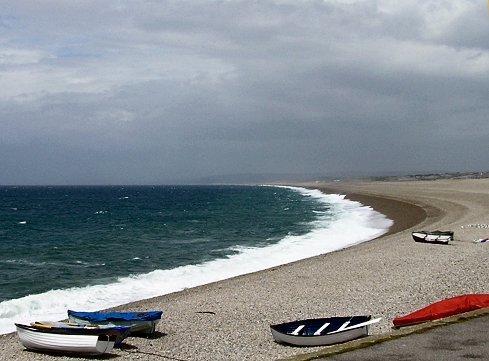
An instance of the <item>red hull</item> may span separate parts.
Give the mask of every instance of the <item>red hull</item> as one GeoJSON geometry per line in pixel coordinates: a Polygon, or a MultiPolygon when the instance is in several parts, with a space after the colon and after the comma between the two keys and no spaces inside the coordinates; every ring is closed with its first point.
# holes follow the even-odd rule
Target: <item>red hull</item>
{"type": "Polygon", "coordinates": [[[433,320],[451,316],[461,313],[472,311],[477,309],[489,307],[489,294],[467,294],[443,300],[430,305],[426,307],[404,316],[396,318],[393,321],[394,327],[398,327],[407,326],[433,320]]]}

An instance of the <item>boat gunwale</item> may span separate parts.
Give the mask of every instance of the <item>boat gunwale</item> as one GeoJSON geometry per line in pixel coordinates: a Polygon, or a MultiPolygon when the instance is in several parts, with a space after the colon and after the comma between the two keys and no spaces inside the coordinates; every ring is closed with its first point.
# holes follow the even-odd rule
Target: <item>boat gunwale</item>
{"type": "Polygon", "coordinates": [[[15,326],[23,330],[39,333],[44,333],[64,335],[70,335],[83,336],[81,335],[94,336],[105,335],[110,336],[114,335],[115,336],[121,335],[125,333],[130,329],[126,326],[116,326],[108,328],[88,328],[82,327],[78,328],[74,327],[65,327],[47,326],[49,327],[42,326],[38,327],[30,325],[15,323],[15,326]]]}
{"type": "Polygon", "coordinates": [[[360,325],[359,328],[362,327],[362,323],[372,320],[372,315],[356,315],[354,316],[337,316],[321,318],[312,318],[287,322],[276,324],[270,325],[270,328],[281,334],[289,336],[297,337],[302,338],[311,338],[332,335],[339,334],[345,332],[351,331],[355,329],[354,325],[349,326],[343,330],[337,331],[345,322],[354,318],[364,318],[360,322],[356,322],[360,325]],[[327,331],[329,327],[324,329],[321,333],[317,334],[312,333],[304,334],[295,334],[284,332],[279,328],[292,325],[298,324],[297,325],[310,323],[319,324],[323,324],[328,321],[338,319],[345,320],[342,322],[338,322],[338,327],[332,330],[327,331]]]}

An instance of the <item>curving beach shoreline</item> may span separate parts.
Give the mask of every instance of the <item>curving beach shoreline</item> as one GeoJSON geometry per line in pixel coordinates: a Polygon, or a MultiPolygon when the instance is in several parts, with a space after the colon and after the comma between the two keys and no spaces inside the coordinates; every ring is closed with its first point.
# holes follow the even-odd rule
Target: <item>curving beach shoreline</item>
{"type": "MultiPolygon", "coordinates": [[[[475,239],[489,237],[489,230],[483,227],[489,223],[489,179],[391,182],[343,182],[299,184],[301,186],[320,189],[325,192],[345,194],[347,198],[370,206],[395,222],[387,234],[374,240],[346,249],[270,269],[191,289],[118,307],[119,310],[164,309],[164,315],[155,339],[129,338],[125,348],[114,350],[115,359],[140,360],[257,360],[275,360],[313,351],[318,348],[299,349],[280,345],[273,342],[269,329],[270,324],[295,319],[335,315],[368,314],[383,318],[381,323],[370,328],[372,334],[389,333],[393,318],[441,299],[465,293],[489,293],[489,271],[485,265],[489,258],[489,245],[473,243],[475,239]],[[439,229],[455,231],[455,240],[448,246],[414,243],[410,234],[413,229],[439,229]]],[[[18,342],[15,334],[0,336],[0,360],[70,360],[76,358],[38,354],[26,351],[18,342]]]]}

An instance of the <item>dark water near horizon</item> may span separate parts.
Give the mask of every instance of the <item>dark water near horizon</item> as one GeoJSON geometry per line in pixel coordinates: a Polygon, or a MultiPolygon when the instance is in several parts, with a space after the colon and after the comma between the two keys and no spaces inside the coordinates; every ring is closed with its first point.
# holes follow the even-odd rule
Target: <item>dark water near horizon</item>
{"type": "Polygon", "coordinates": [[[170,269],[189,264],[197,264],[236,253],[234,246],[253,247],[264,246],[278,241],[288,234],[303,234],[309,231],[316,214],[311,211],[327,211],[327,206],[288,188],[236,186],[131,186],[127,187],[114,186],[110,187],[0,187],[0,266],[3,276],[0,282],[0,301],[53,289],[112,282],[119,277],[148,272],[157,269],[170,269]]]}

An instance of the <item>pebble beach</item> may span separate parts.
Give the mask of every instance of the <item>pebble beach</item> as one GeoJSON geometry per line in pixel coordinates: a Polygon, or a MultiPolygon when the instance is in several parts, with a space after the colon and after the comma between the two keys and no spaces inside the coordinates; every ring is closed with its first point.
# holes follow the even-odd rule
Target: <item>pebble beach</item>
{"type": "MultiPolygon", "coordinates": [[[[391,332],[392,319],[442,299],[468,293],[489,293],[489,270],[486,266],[489,259],[489,242],[476,242],[489,237],[489,179],[446,179],[431,181],[349,181],[294,184],[300,186],[319,189],[327,193],[344,194],[347,198],[371,207],[395,221],[388,233],[376,239],[349,248],[266,270],[178,292],[117,307],[121,311],[163,309],[164,315],[153,338],[129,337],[121,349],[101,358],[123,360],[270,361],[292,359],[295,355],[313,352],[319,348],[298,348],[279,345],[271,337],[269,325],[297,319],[362,314],[382,317],[382,321],[370,328],[370,334],[386,334],[391,332]],[[413,230],[450,230],[455,232],[454,241],[447,245],[415,243],[410,235],[413,230]]],[[[14,333],[0,336],[0,360],[74,360],[80,357],[39,354],[25,350],[14,333]]]]}

